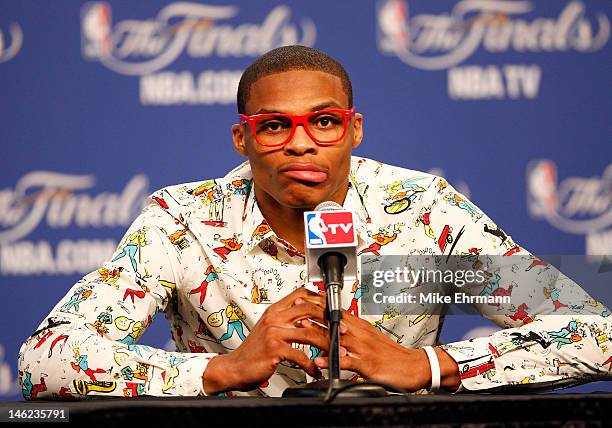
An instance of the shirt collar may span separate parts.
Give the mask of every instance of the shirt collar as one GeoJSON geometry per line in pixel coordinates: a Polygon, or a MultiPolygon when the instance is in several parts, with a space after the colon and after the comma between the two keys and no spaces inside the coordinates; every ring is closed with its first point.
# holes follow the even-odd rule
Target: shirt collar
{"type": "Polygon", "coordinates": [[[243,240],[244,244],[242,250],[246,253],[248,253],[256,247],[264,240],[272,236],[276,236],[268,224],[260,210],[256,200],[254,189],[255,182],[250,187],[250,188],[245,201],[242,214],[242,224],[243,240]]]}

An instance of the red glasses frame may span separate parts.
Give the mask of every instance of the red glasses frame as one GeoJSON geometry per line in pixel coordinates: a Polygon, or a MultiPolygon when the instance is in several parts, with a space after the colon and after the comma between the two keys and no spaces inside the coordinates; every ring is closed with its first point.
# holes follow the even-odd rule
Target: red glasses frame
{"type": "Polygon", "coordinates": [[[343,139],[346,134],[348,121],[350,117],[355,116],[355,106],[350,109],[325,109],[312,112],[302,115],[296,115],[280,113],[269,113],[250,115],[238,114],[240,124],[248,123],[257,143],[265,147],[278,147],[283,146],[289,142],[294,136],[297,126],[301,124],[309,137],[315,142],[320,145],[331,145],[343,139]],[[309,119],[313,116],[327,113],[342,113],[344,122],[342,135],[338,138],[331,141],[322,142],[313,136],[307,125],[309,119]],[[291,120],[292,127],[289,135],[286,140],[281,143],[272,145],[268,144],[263,144],[258,138],[256,130],[256,123],[258,119],[262,119],[268,117],[283,117],[291,120]]]}

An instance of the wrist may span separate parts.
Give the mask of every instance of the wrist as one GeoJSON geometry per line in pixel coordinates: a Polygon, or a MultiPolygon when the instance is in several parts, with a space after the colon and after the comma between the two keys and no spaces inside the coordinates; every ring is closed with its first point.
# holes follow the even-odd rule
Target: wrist
{"type": "Polygon", "coordinates": [[[441,389],[451,392],[455,392],[461,386],[461,381],[458,364],[445,350],[439,347],[433,347],[434,350],[438,359],[440,367],[440,374],[441,378],[440,385],[441,389]]]}
{"type": "Polygon", "coordinates": [[[203,388],[206,395],[215,395],[224,392],[229,389],[227,382],[228,380],[227,375],[233,371],[227,369],[227,355],[220,354],[214,357],[209,361],[202,377],[203,388]]]}
{"type": "Polygon", "coordinates": [[[429,370],[425,371],[429,374],[426,389],[431,392],[434,393],[438,392],[441,388],[441,369],[438,356],[435,351],[433,347],[428,345],[422,348],[426,355],[429,367],[429,370]]]}

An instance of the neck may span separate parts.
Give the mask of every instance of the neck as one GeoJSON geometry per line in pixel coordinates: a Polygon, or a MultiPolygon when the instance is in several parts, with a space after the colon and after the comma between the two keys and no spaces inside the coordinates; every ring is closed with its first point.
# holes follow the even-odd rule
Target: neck
{"type": "MultiPolygon", "coordinates": [[[[300,251],[304,253],[304,217],[303,213],[310,210],[314,210],[315,207],[299,208],[288,207],[281,204],[267,193],[254,186],[254,190],[257,203],[262,214],[270,227],[278,237],[286,241],[300,251]]],[[[337,192],[328,199],[343,205],[348,189],[348,180],[337,192]]]]}

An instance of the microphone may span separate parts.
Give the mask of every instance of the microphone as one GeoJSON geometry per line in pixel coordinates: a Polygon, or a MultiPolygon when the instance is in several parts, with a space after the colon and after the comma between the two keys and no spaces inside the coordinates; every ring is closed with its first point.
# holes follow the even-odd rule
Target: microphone
{"type": "MultiPolygon", "coordinates": [[[[306,243],[305,247],[306,257],[307,281],[312,282],[325,282],[326,278],[334,282],[339,282],[338,273],[343,272],[345,280],[353,282],[357,279],[357,237],[353,219],[353,214],[350,210],[346,210],[334,201],[326,201],[319,204],[314,211],[304,212],[304,218],[306,243]]],[[[342,289],[343,283],[338,283],[342,289]]]]}
{"type": "Polygon", "coordinates": [[[327,298],[326,315],[329,325],[328,379],[288,388],[283,391],[283,397],[325,397],[324,401],[328,402],[332,399],[334,389],[341,396],[365,397],[386,395],[386,391],[378,386],[364,385],[340,379],[339,344],[339,326],[342,315],[340,291],[343,287],[345,279],[352,282],[357,279],[357,238],[352,212],[344,209],[338,204],[332,201],[321,202],[314,211],[304,212],[307,279],[311,282],[324,281],[327,298]]]}
{"type": "Polygon", "coordinates": [[[328,357],[329,357],[330,388],[339,381],[340,376],[339,359],[339,336],[338,327],[342,317],[341,296],[340,291],[343,287],[345,278],[354,281],[357,273],[357,239],[353,221],[353,212],[343,209],[338,203],[327,201],[318,205],[314,211],[304,213],[305,225],[307,274],[309,281],[324,281],[327,299],[326,316],[329,322],[330,342],[328,357]]]}

